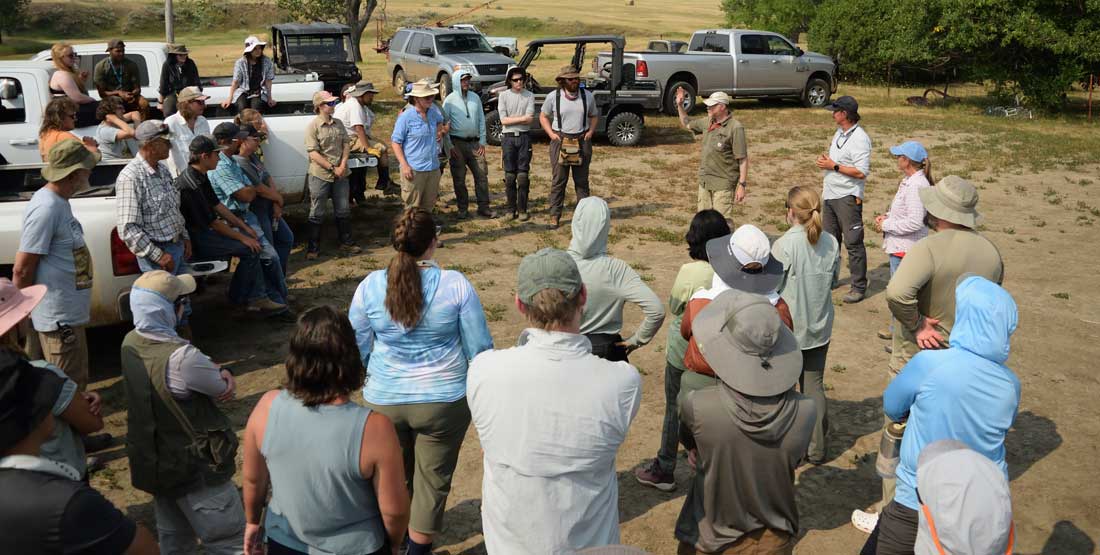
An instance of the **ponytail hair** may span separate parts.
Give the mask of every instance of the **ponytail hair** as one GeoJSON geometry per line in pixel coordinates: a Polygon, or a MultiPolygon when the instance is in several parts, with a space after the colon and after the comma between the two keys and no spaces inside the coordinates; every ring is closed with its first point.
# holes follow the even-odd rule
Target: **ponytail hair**
{"type": "Polygon", "coordinates": [[[930,155],[918,166],[923,170],[925,177],[931,186],[935,186],[935,181],[932,174],[930,155]]]}
{"type": "Polygon", "coordinates": [[[409,208],[396,218],[392,238],[392,245],[397,252],[388,264],[387,291],[384,304],[392,320],[409,329],[414,328],[420,319],[423,308],[423,299],[420,274],[417,261],[431,246],[436,236],[435,222],[430,213],[420,208],[409,208]]]}
{"type": "Polygon", "coordinates": [[[793,214],[795,221],[805,228],[807,238],[812,245],[816,245],[822,233],[823,229],[821,210],[821,197],[815,189],[803,186],[795,186],[790,189],[787,196],[787,207],[793,214]]]}

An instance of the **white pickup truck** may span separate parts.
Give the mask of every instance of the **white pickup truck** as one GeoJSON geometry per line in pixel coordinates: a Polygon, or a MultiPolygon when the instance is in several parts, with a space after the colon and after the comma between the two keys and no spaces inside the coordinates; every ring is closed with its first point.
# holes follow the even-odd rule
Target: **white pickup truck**
{"type": "MultiPolygon", "coordinates": [[[[53,69],[51,64],[40,62],[0,61],[0,153],[6,161],[0,168],[0,276],[10,277],[21,235],[23,212],[33,192],[44,183],[38,172],[42,166],[37,148],[37,137],[43,109],[49,99],[48,80],[53,69]]],[[[114,179],[127,161],[104,161],[93,171],[92,188],[70,200],[74,215],[82,225],[95,270],[92,293],[91,326],[110,325],[128,320],[128,292],[138,273],[136,259],[117,236],[114,179]]],[[[313,114],[273,114],[265,117],[269,137],[263,147],[266,166],[279,190],[292,202],[302,199],[308,163],[304,145],[304,131],[313,114]]],[[[73,132],[80,136],[89,135],[92,129],[78,129],[73,132]]],[[[211,128],[225,120],[215,118],[210,120],[211,128]]]]}
{"type": "MultiPolygon", "coordinates": [[[[139,69],[142,94],[154,107],[158,105],[158,90],[163,64],[167,58],[165,42],[127,42],[125,56],[136,63],[139,69]]],[[[277,74],[273,82],[272,96],[281,104],[276,106],[275,111],[286,113],[295,111],[311,104],[313,94],[325,86],[316,72],[277,74]]],[[[105,43],[73,44],[74,51],[79,57],[80,70],[88,72],[89,77],[86,85],[89,95],[98,99],[99,95],[92,80],[95,65],[108,56],[105,43]]],[[[212,98],[208,103],[208,110],[221,114],[220,103],[227,98],[232,79],[232,75],[217,77],[201,77],[203,92],[212,98]]],[[[31,57],[32,61],[50,61],[50,50],[44,50],[31,57]]]]}

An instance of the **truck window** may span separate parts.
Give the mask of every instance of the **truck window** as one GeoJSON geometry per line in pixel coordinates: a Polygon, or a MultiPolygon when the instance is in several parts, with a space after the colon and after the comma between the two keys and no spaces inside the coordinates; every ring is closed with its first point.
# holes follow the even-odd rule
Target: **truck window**
{"type": "Polygon", "coordinates": [[[793,56],[797,55],[797,50],[792,45],[782,38],[777,36],[767,36],[767,42],[770,55],[793,56]]]}
{"type": "Polygon", "coordinates": [[[708,52],[729,53],[729,35],[716,34],[707,34],[704,40],[703,51],[708,52]]]}
{"type": "Polygon", "coordinates": [[[688,46],[688,50],[692,52],[698,52],[703,51],[704,40],[707,33],[698,33],[693,35],[688,46]]]}
{"type": "Polygon", "coordinates": [[[0,124],[26,123],[26,111],[24,102],[23,89],[21,83],[18,79],[4,76],[0,76],[0,97],[4,97],[0,100],[0,124]]]}
{"type": "Polygon", "coordinates": [[[747,34],[740,37],[741,54],[750,55],[771,55],[766,36],[760,35],[751,35],[747,34]]]}
{"type": "MultiPolygon", "coordinates": [[[[88,72],[89,76],[87,84],[89,89],[94,91],[95,87],[93,82],[94,70],[95,65],[104,59],[108,57],[108,53],[98,53],[90,55],[81,55],[79,63],[81,70],[88,72]]],[[[149,86],[149,74],[146,59],[138,53],[128,53],[124,56],[137,64],[139,70],[140,84],[143,87],[149,86]]]]}
{"type": "Polygon", "coordinates": [[[415,55],[419,55],[421,48],[427,47],[432,49],[434,51],[430,36],[423,33],[415,33],[410,40],[410,44],[407,52],[415,55]]]}
{"type": "Polygon", "coordinates": [[[398,52],[404,52],[410,35],[411,33],[405,29],[397,32],[391,40],[391,50],[398,52]]]}
{"type": "Polygon", "coordinates": [[[465,33],[463,34],[455,34],[439,35],[435,37],[439,54],[476,53],[494,53],[493,48],[483,36],[479,34],[465,33]]]}
{"type": "Polygon", "coordinates": [[[298,64],[322,61],[352,61],[351,54],[350,37],[340,34],[327,34],[325,35],[285,35],[284,40],[289,62],[293,64],[298,64]]]}

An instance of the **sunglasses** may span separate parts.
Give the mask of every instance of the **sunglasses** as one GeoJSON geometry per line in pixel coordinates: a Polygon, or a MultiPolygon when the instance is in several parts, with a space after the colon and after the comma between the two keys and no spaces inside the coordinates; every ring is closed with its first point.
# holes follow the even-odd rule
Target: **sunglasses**
{"type": "Polygon", "coordinates": [[[511,82],[520,82],[524,81],[524,78],[522,77],[518,77],[510,79],[511,82]]]}
{"type": "Polygon", "coordinates": [[[332,106],[332,107],[336,106],[339,102],[338,100],[333,100],[331,101],[325,102],[324,104],[328,106],[332,106]]]}

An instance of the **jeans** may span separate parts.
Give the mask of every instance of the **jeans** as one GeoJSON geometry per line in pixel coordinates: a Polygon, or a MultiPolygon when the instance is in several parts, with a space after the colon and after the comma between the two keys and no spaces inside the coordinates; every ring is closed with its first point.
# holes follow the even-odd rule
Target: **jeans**
{"type": "Polygon", "coordinates": [[[660,471],[671,474],[675,471],[679,440],[679,417],[677,400],[679,393],[682,376],[685,371],[666,361],[664,390],[665,394],[665,408],[660,447],[656,458],[660,471]]]}
{"type": "MultiPolygon", "coordinates": [[[[174,262],[174,267],[173,274],[178,276],[182,274],[189,273],[189,268],[184,256],[184,248],[182,239],[174,242],[154,242],[155,245],[163,251],[171,255],[174,262]]],[[[139,268],[142,273],[163,269],[155,261],[151,261],[143,257],[137,257],[139,268]]],[[[192,313],[191,300],[185,297],[183,304],[183,316],[178,323],[178,326],[183,326],[189,324],[189,318],[192,313]]]]}
{"type": "Polygon", "coordinates": [[[832,234],[835,238],[840,239],[848,252],[851,281],[851,290],[861,292],[866,292],[867,284],[866,249],[864,243],[864,229],[862,217],[863,199],[851,195],[838,199],[825,200],[822,214],[824,230],[832,234]]]}
{"type": "Polygon", "coordinates": [[[285,305],[288,294],[285,278],[276,249],[271,243],[268,236],[264,234],[263,228],[255,214],[250,211],[234,212],[239,217],[255,231],[263,248],[259,256],[264,273],[268,297],[273,301],[285,305]]]}
{"type": "Polygon", "coordinates": [[[196,537],[202,542],[205,553],[216,555],[239,555],[243,553],[243,538],[245,519],[242,500],[231,480],[219,485],[203,487],[174,499],[161,496],[154,496],[154,511],[157,523],[158,540],[161,552],[166,554],[189,553],[193,551],[196,537]]]}
{"type": "Polygon", "coordinates": [[[273,260],[261,261],[260,253],[254,253],[242,243],[208,228],[199,232],[192,232],[194,256],[197,260],[214,260],[237,257],[238,263],[229,285],[228,296],[231,303],[238,304],[246,304],[268,296],[266,285],[267,277],[264,272],[264,264],[273,265],[273,260]]]}
{"type": "Polygon", "coordinates": [[[815,423],[807,453],[807,458],[814,462],[823,462],[827,456],[826,436],[828,431],[827,402],[823,380],[829,343],[812,349],[802,350],[803,360],[802,373],[799,379],[799,389],[806,396],[812,399],[815,407],[816,415],[815,423]]]}
{"type": "Polygon", "coordinates": [[[487,165],[484,153],[479,156],[474,153],[478,146],[478,140],[463,140],[452,136],[453,147],[450,153],[450,166],[457,207],[460,212],[468,211],[469,195],[465,182],[467,168],[473,174],[474,180],[476,201],[479,210],[488,210],[490,203],[488,181],[487,165]]]}
{"type": "Polygon", "coordinates": [[[307,178],[310,197],[310,205],[308,221],[315,224],[321,224],[327,211],[327,201],[331,197],[335,219],[346,218],[350,215],[349,188],[349,180],[345,177],[331,182],[311,175],[307,178]]]}
{"type": "Polygon", "coordinates": [[[263,230],[263,234],[273,246],[278,256],[284,276],[288,273],[288,264],[290,253],[294,245],[295,237],[293,232],[281,216],[276,222],[274,218],[274,203],[269,199],[257,197],[250,204],[250,211],[256,216],[259,226],[263,230]]]}

